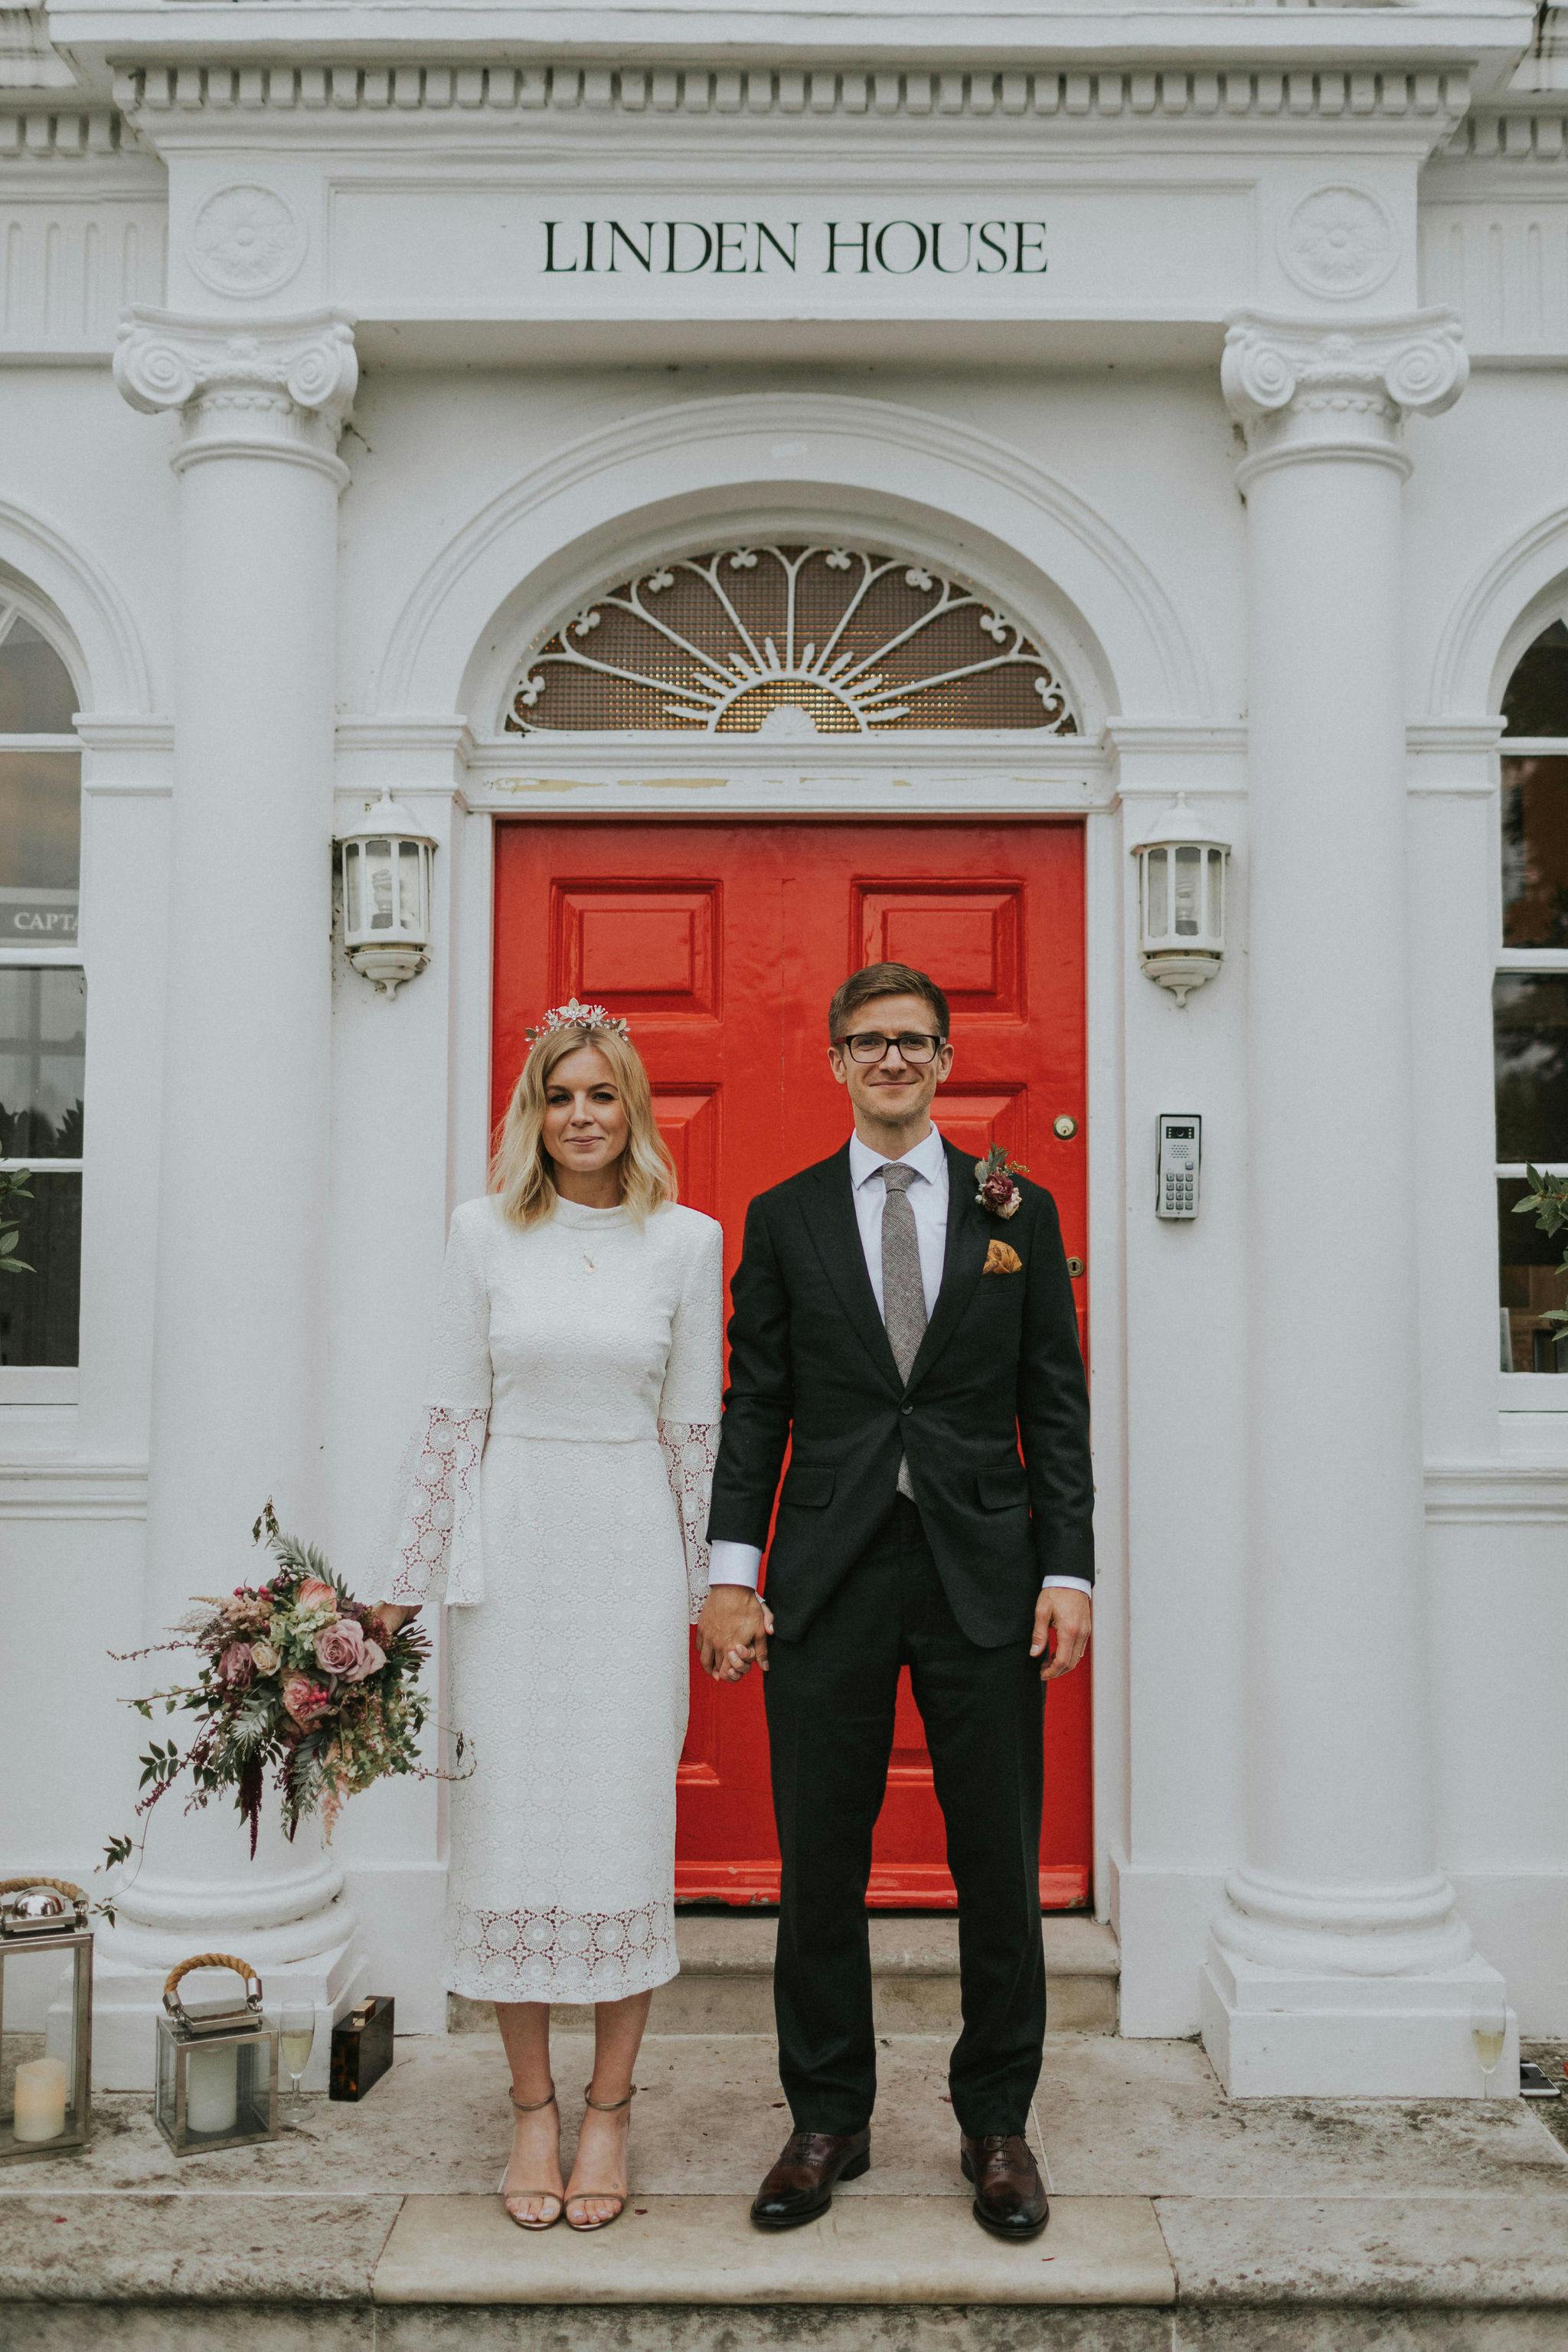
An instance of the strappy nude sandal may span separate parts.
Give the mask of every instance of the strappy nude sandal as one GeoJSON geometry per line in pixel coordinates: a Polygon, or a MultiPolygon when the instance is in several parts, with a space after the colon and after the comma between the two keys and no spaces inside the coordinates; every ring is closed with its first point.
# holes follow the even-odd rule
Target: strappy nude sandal
{"type": "MultiPolygon", "coordinates": [[[[604,2201],[615,2200],[615,2211],[599,2221],[574,2221],[569,2210],[564,2210],[567,2226],[582,2234],[607,2227],[621,2216],[627,2200],[629,2190],[625,2196],[610,2191],[581,2191],[569,2193],[565,2200],[565,2209],[575,2203],[581,2205],[590,2200],[604,2201]]],[[[599,2102],[593,2097],[591,2083],[584,2091],[585,2105],[599,2112],[611,2113],[628,2107],[637,2090],[635,2084],[623,2100],[611,2103],[599,2102]]]]}
{"type": "MultiPolygon", "coordinates": [[[[510,2161],[510,2155],[497,2187],[507,2216],[520,2229],[533,2231],[547,2229],[559,2221],[564,2209],[564,2198],[562,2192],[543,2189],[513,2191],[510,2199],[506,2192],[506,2181],[510,2161]],[[546,2216],[527,2220],[512,2210],[512,2200],[531,2197],[553,2200],[555,2210],[546,2216]]],[[[513,2109],[520,2114],[538,2112],[554,2104],[556,2095],[553,2089],[544,2099],[534,2103],[520,2103],[509,2093],[513,2109]]]]}

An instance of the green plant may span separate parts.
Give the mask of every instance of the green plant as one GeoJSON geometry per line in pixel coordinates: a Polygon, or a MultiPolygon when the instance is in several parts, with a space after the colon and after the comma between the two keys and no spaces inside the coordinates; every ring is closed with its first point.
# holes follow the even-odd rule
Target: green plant
{"type": "MultiPolygon", "coordinates": [[[[1552,1237],[1568,1226],[1568,1176],[1544,1174],[1532,1165],[1527,1165],[1526,1179],[1531,1189],[1513,1207],[1516,1215],[1534,1214],[1539,1230],[1552,1237]]],[[[1560,1329],[1568,1326],[1568,1307],[1547,1310],[1542,1320],[1560,1329]]],[[[1565,1246],[1561,1271],[1568,1277],[1568,1246],[1565,1246]]]]}
{"type": "Polygon", "coordinates": [[[30,1171],[22,1169],[9,1171],[0,1171],[0,1272],[17,1274],[32,1273],[35,1269],[14,1255],[19,1240],[19,1222],[5,1213],[10,1201],[32,1199],[29,1185],[30,1171]]]}

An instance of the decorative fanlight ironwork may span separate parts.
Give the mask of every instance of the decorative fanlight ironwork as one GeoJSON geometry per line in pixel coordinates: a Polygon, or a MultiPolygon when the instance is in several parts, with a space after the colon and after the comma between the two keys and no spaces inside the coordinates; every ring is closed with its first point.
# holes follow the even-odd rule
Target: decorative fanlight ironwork
{"type": "Polygon", "coordinates": [[[741,546],[670,561],[596,597],[564,622],[526,661],[511,693],[506,730],[525,734],[682,729],[805,740],[818,733],[863,735],[889,729],[1025,729],[1058,737],[1078,733],[1078,720],[1047,659],[994,599],[910,559],[837,546],[741,546]]]}

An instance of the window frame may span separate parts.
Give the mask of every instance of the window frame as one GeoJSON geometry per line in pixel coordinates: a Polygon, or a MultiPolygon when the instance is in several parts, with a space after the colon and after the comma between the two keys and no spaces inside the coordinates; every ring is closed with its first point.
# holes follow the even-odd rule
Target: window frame
{"type": "MultiPolygon", "coordinates": [[[[79,1326],[78,1361],[72,1366],[0,1365],[0,1407],[76,1403],[80,1392],[80,1349],[79,1326]]],[[[70,651],[47,609],[10,581],[0,577],[0,646],[4,644],[16,618],[20,617],[40,635],[65,667],[79,706],[80,689],[70,651]]],[[[33,945],[0,940],[0,969],[72,970],[87,974],[81,939],[81,853],[79,829],[77,938],[68,942],[45,941],[33,945]]],[[[80,797],[79,770],[84,749],[80,732],[73,726],[67,733],[0,733],[0,753],[16,751],[73,758],[79,762],[79,818],[80,797]]],[[[0,1171],[16,1172],[26,1168],[37,1174],[85,1172],[84,1158],[0,1157],[0,1171]]]]}
{"type": "MultiPolygon", "coordinates": [[[[1496,830],[1495,917],[1493,982],[1506,976],[1568,977],[1568,948],[1511,948],[1504,944],[1502,803],[1503,762],[1515,758],[1549,757],[1568,760],[1568,736],[1504,736],[1498,744],[1498,815],[1496,830]]],[[[1499,1366],[1500,1409],[1509,1412],[1552,1412],[1568,1414],[1568,1373],[1517,1372],[1499,1366]]],[[[1493,1012],[1493,1194],[1495,1223],[1497,1182],[1526,1178],[1526,1163],[1502,1161],[1496,1151],[1495,1008],[1493,1012]]],[[[1542,635],[1558,619],[1568,625],[1567,608],[1537,617],[1525,642],[1517,647],[1501,688],[1504,697],[1521,662],[1542,635]]],[[[1535,1161],[1542,1173],[1568,1176],[1568,1160],[1535,1161]]],[[[1500,1261],[1497,1265],[1500,1339],[1500,1261]]]]}

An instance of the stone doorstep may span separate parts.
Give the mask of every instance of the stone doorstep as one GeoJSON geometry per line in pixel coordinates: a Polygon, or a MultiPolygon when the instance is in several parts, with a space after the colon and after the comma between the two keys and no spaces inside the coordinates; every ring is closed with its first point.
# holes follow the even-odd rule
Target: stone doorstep
{"type": "Polygon", "coordinates": [[[1070,2304],[1145,2305],[1174,2301],[1174,2277],[1151,2200],[1135,2198],[1062,2199],[1043,2238],[1021,2247],[1001,2244],[976,2227],[966,2200],[905,2197],[839,2199],[819,2221],[795,2231],[767,2234],[750,2226],[746,2197],[648,2196],[637,2199],[612,2231],[575,2237],[563,2227],[530,2235],[509,2222],[497,2200],[414,2196],[405,2200],[375,2270],[372,2293],[377,2304],[608,2303],[621,2305],[1070,2304]]]}
{"type": "MultiPolygon", "coordinates": [[[[681,1974],[655,1993],[648,2031],[659,2034],[765,2033],[773,2031],[772,1976],[776,1916],[737,1909],[724,1913],[681,1913],[677,1916],[681,1974]]],[[[957,1920],[952,1914],[871,1914],[869,1925],[878,2030],[889,2033],[943,2032],[956,2028],[959,2012],[957,1920]]],[[[1119,1948],[1112,1928],[1082,1914],[1053,1914],[1043,1918],[1051,2032],[1114,2034],[1118,2024],[1119,1948]]],[[[447,2029],[456,2032],[495,2031],[490,2004],[448,1995],[447,2029]]],[[[557,2022],[567,2026],[576,2012],[569,2008],[556,2011],[557,2022]]]]}

